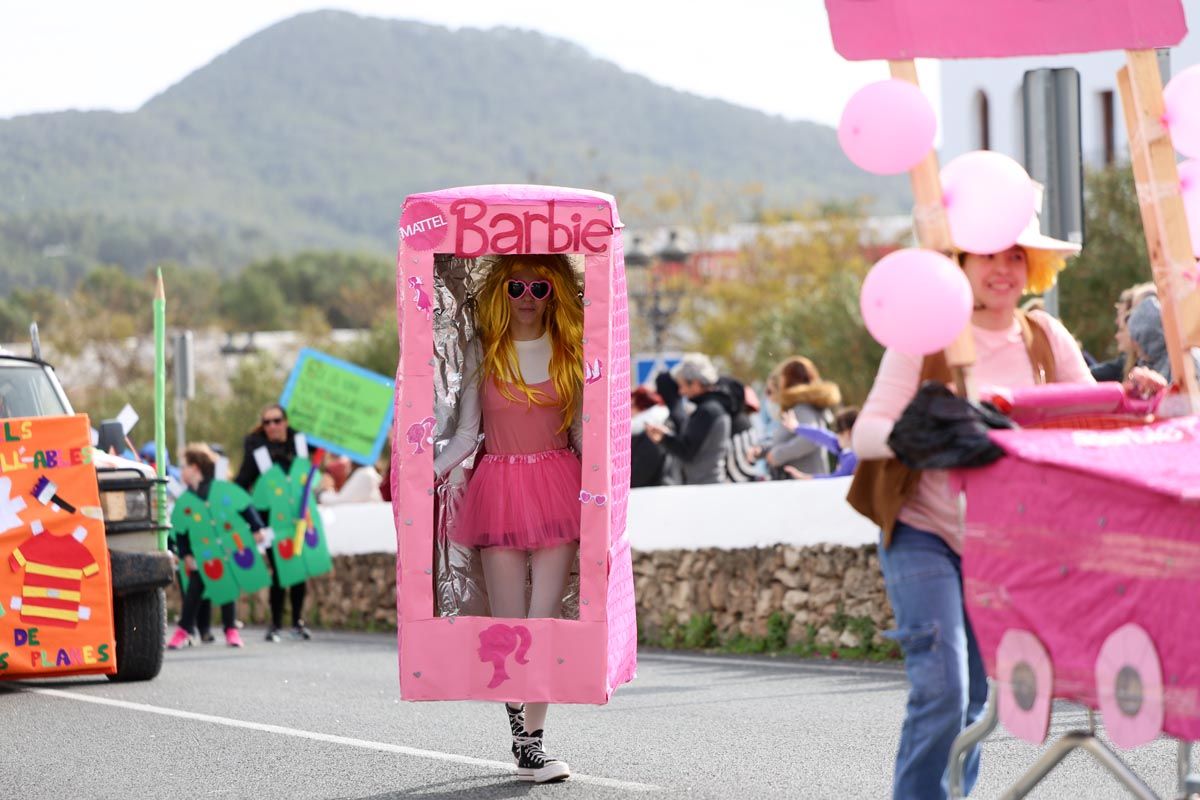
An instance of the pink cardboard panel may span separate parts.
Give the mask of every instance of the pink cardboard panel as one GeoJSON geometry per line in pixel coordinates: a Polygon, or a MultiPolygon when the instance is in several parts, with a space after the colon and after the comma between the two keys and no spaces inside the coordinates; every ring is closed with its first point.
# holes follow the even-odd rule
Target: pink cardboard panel
{"type": "Polygon", "coordinates": [[[615,398],[607,390],[612,379],[610,347],[612,322],[609,266],[611,254],[611,238],[606,253],[589,253],[585,255],[585,310],[584,339],[585,381],[583,407],[583,469],[580,501],[582,505],[581,529],[592,533],[581,538],[580,561],[580,620],[599,621],[605,618],[608,587],[608,553],[611,540],[611,504],[613,496],[610,425],[609,420],[615,398]],[[593,281],[598,282],[596,288],[588,285],[593,281]]]}
{"type": "Polygon", "coordinates": [[[958,472],[967,492],[967,512],[963,551],[964,600],[989,674],[996,676],[998,648],[1008,630],[1028,631],[1044,645],[1054,666],[1053,695],[1097,708],[1103,687],[1096,685],[1103,646],[1130,623],[1146,631],[1161,663],[1165,713],[1162,729],[1184,740],[1200,740],[1200,642],[1179,610],[1200,608],[1200,520],[1194,506],[1102,474],[1088,474],[1011,455],[986,468],[958,472]]]}
{"type": "Polygon", "coordinates": [[[610,655],[606,680],[610,691],[617,686],[633,679],[636,669],[636,611],[630,549],[626,520],[629,491],[630,459],[630,379],[628,306],[623,258],[623,240],[619,229],[614,236],[614,263],[611,275],[612,318],[609,377],[611,390],[610,449],[612,467],[611,528],[607,606],[607,614],[610,655]]]}
{"type": "Polygon", "coordinates": [[[570,703],[605,703],[610,695],[603,678],[607,658],[604,622],[573,622],[543,619],[507,620],[484,617],[448,617],[408,622],[400,651],[402,696],[407,700],[463,699],[464,687],[469,687],[470,699],[570,703]]]}
{"type": "Polygon", "coordinates": [[[970,58],[1060,54],[1176,46],[1188,32],[1181,0],[825,0],[835,48],[847,60],[934,58],[970,58]]]}
{"type": "Polygon", "coordinates": [[[628,489],[628,340],[619,218],[611,196],[559,187],[485,186],[445,190],[408,197],[401,217],[397,292],[401,353],[397,377],[392,465],[393,499],[398,541],[397,582],[401,692],[405,699],[514,699],[603,703],[616,686],[632,678],[636,661],[636,622],[633,612],[632,575],[624,512],[628,489]],[[582,253],[585,271],[583,450],[579,620],[516,620],[475,617],[442,618],[434,616],[432,452],[423,435],[433,406],[433,254],[446,252],[470,258],[487,253],[582,253]],[[624,440],[612,438],[623,424],[624,440]]]}
{"type": "Polygon", "coordinates": [[[1137,485],[1148,491],[1195,503],[1200,501],[1200,417],[1184,417],[1161,421],[1152,425],[1101,430],[997,430],[989,434],[1005,451],[1031,463],[1052,464],[1066,469],[1108,478],[1113,482],[1137,485]]]}

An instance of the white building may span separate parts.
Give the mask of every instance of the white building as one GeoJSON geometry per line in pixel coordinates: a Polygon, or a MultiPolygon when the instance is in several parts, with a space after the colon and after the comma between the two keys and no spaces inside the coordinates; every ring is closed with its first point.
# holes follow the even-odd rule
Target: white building
{"type": "MultiPolygon", "coordinates": [[[[991,149],[1024,161],[1022,82],[1025,71],[1041,68],[1075,67],[1080,73],[1081,122],[1083,156],[1086,164],[1099,165],[1128,159],[1128,148],[1116,79],[1117,71],[1126,63],[1123,50],[1091,54],[1001,59],[945,60],[941,62],[942,145],[940,155],[942,163],[969,150],[991,149]]],[[[1182,0],[1190,31],[1181,44],[1171,50],[1171,72],[1177,72],[1200,61],[1200,0],[1182,0]]]]}

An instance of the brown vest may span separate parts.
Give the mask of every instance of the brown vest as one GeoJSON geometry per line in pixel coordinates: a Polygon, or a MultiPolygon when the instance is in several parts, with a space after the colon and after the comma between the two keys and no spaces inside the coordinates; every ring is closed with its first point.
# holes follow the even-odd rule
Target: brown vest
{"type": "MultiPolygon", "coordinates": [[[[885,547],[889,545],[899,512],[915,491],[920,478],[920,472],[907,467],[895,458],[859,461],[846,499],[854,509],[871,520],[881,528],[885,547]]],[[[1049,338],[1043,327],[1031,321],[1025,312],[1018,311],[1016,316],[1034,372],[1035,382],[1039,384],[1055,382],[1056,378],[1056,366],[1049,338]]],[[[929,380],[952,384],[953,377],[943,352],[939,352],[924,357],[921,370],[919,384],[929,380]]]]}

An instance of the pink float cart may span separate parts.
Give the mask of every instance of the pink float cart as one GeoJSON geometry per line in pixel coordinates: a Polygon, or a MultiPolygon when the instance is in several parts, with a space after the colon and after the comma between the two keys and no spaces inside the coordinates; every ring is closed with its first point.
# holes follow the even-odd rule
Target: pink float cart
{"type": "MultiPolygon", "coordinates": [[[[629,385],[628,324],[620,222],[613,197],[596,192],[541,186],[498,185],[457,188],[408,196],[400,222],[397,291],[401,353],[397,375],[392,470],[398,550],[397,589],[401,695],[408,700],[465,699],[605,703],[616,687],[635,676],[636,628],[630,549],[625,527],[629,479],[629,385]],[[451,505],[433,481],[433,451],[452,395],[464,376],[444,367],[447,341],[470,339],[470,273],[493,254],[567,254],[577,267],[583,293],[585,377],[582,423],[582,513],[577,589],[572,589],[570,619],[500,619],[487,616],[486,604],[448,608],[443,596],[440,571],[455,568],[456,557],[446,555],[444,537],[435,536],[435,494],[439,521],[451,505]],[[496,647],[500,639],[511,640],[512,648],[496,647]]],[[[469,554],[460,554],[461,573],[451,579],[470,585],[469,554]]]]}
{"type": "MultiPolygon", "coordinates": [[[[959,736],[951,753],[949,795],[961,797],[963,756],[995,727],[998,712],[1012,732],[1038,742],[1044,738],[1052,697],[1070,698],[1102,710],[1111,736],[1117,744],[1135,744],[1162,730],[1180,738],[1179,787],[1182,793],[1200,791],[1200,778],[1190,775],[1190,744],[1197,736],[1200,649],[1178,612],[1200,607],[1200,528],[1196,490],[1200,477],[1193,427],[1185,419],[1142,428],[1124,407],[1094,415],[1060,404],[1051,416],[1100,427],[1075,433],[1023,430],[996,435],[1008,456],[987,469],[965,473],[968,522],[963,558],[965,600],[991,676],[999,682],[999,703],[989,701],[987,716],[959,736]]],[[[1200,292],[1194,280],[1195,259],[1179,189],[1180,181],[1154,48],[1177,46],[1188,30],[1181,0],[1010,0],[982,3],[942,0],[825,0],[835,47],[847,60],[886,59],[893,77],[916,83],[915,58],[981,58],[1063,55],[1125,49],[1127,65],[1117,75],[1141,211],[1164,319],[1173,375],[1181,382],[1191,414],[1200,409],[1200,388],[1184,346],[1200,346],[1200,292]]],[[[1086,748],[1139,798],[1156,795],[1089,729],[1061,737],[1004,797],[1022,797],[1073,748],[1086,748]]],[[[922,247],[952,250],[939,173],[933,152],[909,170],[916,203],[915,223],[922,247]]],[[[969,334],[945,351],[961,394],[968,394],[967,368],[975,359],[969,334]]]]}
{"type": "MultiPolygon", "coordinates": [[[[1197,788],[1190,773],[1190,743],[1200,738],[1200,642],[1185,621],[1190,611],[1200,608],[1200,419],[1191,416],[1138,425],[1138,410],[1122,404],[1118,384],[1095,387],[1050,386],[1024,392],[1026,402],[1039,393],[1048,404],[1015,409],[1015,415],[1051,428],[999,431],[991,434],[1008,455],[988,467],[958,472],[968,499],[963,552],[964,599],[994,690],[987,715],[973,735],[964,734],[952,757],[952,778],[960,775],[961,755],[995,726],[997,716],[1014,735],[1039,745],[1046,739],[1054,698],[1073,701],[1100,712],[1110,741],[1122,748],[1148,743],[1164,732],[1180,740],[1179,789],[1184,796],[1197,788]],[[1096,399],[1112,407],[1097,415],[1096,399]]],[[[1094,726],[1060,737],[1005,796],[1022,797],[1074,748],[1086,748],[1138,798],[1158,796],[1095,736],[1094,726]]]]}

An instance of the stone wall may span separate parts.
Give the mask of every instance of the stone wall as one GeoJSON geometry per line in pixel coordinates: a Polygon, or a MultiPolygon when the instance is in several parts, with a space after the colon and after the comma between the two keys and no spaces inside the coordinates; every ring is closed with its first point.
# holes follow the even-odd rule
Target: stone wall
{"type": "Polygon", "coordinates": [[[828,545],[803,548],[780,545],[774,547],[734,550],[657,551],[635,554],[634,568],[641,636],[652,641],[672,622],[684,622],[695,615],[710,614],[719,640],[726,641],[737,637],[760,638],[768,634],[768,620],[778,612],[791,617],[786,644],[794,645],[812,637],[816,646],[856,648],[865,645],[858,631],[873,629],[873,645],[885,645],[878,632],[894,626],[874,546],[856,548],[828,545]],[[871,624],[846,625],[852,620],[871,624]]]}
{"type": "MultiPolygon", "coordinates": [[[[641,638],[655,643],[667,628],[709,614],[718,640],[726,642],[737,637],[762,638],[768,634],[768,621],[779,612],[790,617],[787,645],[808,641],[820,647],[858,648],[869,644],[861,640],[864,631],[871,631],[874,646],[885,645],[879,633],[893,626],[875,547],[814,546],[805,548],[782,545],[747,549],[666,550],[634,553],[634,569],[641,638]]],[[[310,581],[305,616],[312,627],[386,630],[395,628],[395,558],[387,553],[334,557],[334,572],[310,581]]],[[[248,622],[262,624],[268,622],[269,608],[265,590],[240,600],[239,615],[248,622]]],[[[168,592],[174,614],[178,605],[178,591],[168,592]]]]}
{"type": "MultiPolygon", "coordinates": [[[[305,620],[311,627],[362,630],[394,630],[396,626],[395,555],[381,554],[334,555],[332,572],[309,581],[304,610],[305,620]]],[[[266,625],[270,618],[268,589],[241,597],[238,603],[238,617],[249,624],[266,625]]],[[[177,584],[167,591],[169,619],[176,619],[179,611],[180,595],[177,584]]],[[[290,601],[285,606],[284,625],[290,625],[290,601]]]]}

